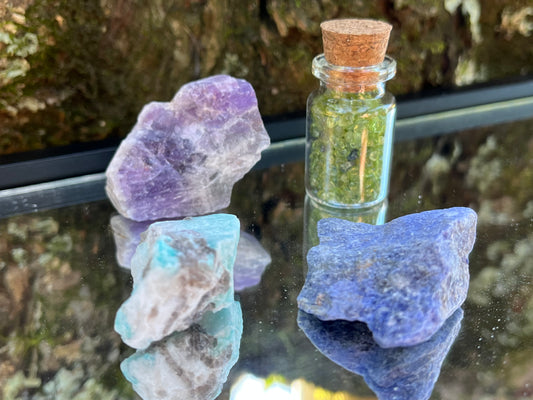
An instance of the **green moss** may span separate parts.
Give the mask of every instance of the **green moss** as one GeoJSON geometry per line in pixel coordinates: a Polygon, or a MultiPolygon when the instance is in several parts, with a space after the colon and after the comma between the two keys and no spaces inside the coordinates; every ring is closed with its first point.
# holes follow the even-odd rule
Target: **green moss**
{"type": "Polygon", "coordinates": [[[314,86],[310,65],[311,58],[322,51],[319,22],[333,18],[359,17],[386,20],[394,24],[388,52],[398,61],[398,74],[388,87],[395,94],[415,92],[429,88],[531,74],[533,51],[527,31],[504,22],[529,5],[528,0],[485,0],[479,20],[482,42],[472,40],[474,31],[468,20],[472,6],[446,10],[443,2],[406,0],[383,2],[360,0],[356,6],[349,0],[313,2],[293,1],[227,1],[145,2],[108,0],[100,2],[57,0],[34,0],[20,3],[15,15],[8,10],[0,24],[0,126],[0,154],[112,137],[119,138],[128,134],[143,105],[152,100],[166,101],[186,82],[216,73],[227,72],[246,79],[255,87],[262,115],[275,115],[304,110],[306,97],[314,86]],[[465,65],[473,68],[467,79],[461,77],[465,65]]]}
{"type": "Polygon", "coordinates": [[[22,390],[27,389],[38,388],[41,384],[41,380],[37,378],[32,378],[26,377],[22,371],[18,371],[6,381],[3,384],[1,388],[2,398],[5,400],[13,400],[20,399],[19,394],[22,390]]]}
{"type": "Polygon", "coordinates": [[[475,188],[487,199],[497,199],[506,196],[511,196],[514,200],[514,210],[524,210],[528,202],[533,196],[533,187],[528,183],[533,181],[533,171],[529,168],[533,154],[533,150],[531,146],[530,131],[531,120],[507,125],[509,131],[514,133],[510,135],[493,134],[487,137],[486,141],[480,146],[477,153],[471,162],[467,177],[467,181],[470,186],[475,188]]]}

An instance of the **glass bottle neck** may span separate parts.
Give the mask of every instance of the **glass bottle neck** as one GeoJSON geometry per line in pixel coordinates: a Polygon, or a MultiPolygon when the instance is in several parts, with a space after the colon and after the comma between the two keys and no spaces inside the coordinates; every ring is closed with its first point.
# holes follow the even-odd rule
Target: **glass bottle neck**
{"type": "Polygon", "coordinates": [[[314,58],[312,65],[312,71],[314,76],[320,79],[321,86],[338,92],[357,93],[367,93],[373,97],[380,97],[384,95],[385,91],[385,82],[393,78],[396,72],[396,61],[387,55],[381,64],[362,67],[350,67],[338,66],[331,64],[326,61],[325,56],[322,54],[314,58]]]}

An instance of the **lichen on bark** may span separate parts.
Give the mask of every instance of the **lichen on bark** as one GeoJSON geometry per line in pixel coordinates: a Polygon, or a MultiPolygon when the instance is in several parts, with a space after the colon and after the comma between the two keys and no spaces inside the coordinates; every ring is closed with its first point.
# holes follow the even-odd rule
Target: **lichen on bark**
{"type": "Polygon", "coordinates": [[[397,77],[389,84],[389,90],[396,94],[416,92],[430,88],[507,78],[532,73],[533,63],[529,0],[463,0],[415,1],[411,0],[377,1],[368,0],[307,2],[296,0],[238,0],[154,1],[142,3],[131,0],[105,0],[94,2],[75,0],[26,0],[2,2],[7,5],[0,10],[0,154],[9,153],[107,138],[122,138],[129,132],[142,106],[152,100],[168,101],[185,82],[223,72],[249,81],[255,87],[262,115],[273,115],[305,110],[306,97],[317,85],[310,68],[312,58],[322,51],[319,23],[326,19],[352,17],[384,19],[394,24],[388,52],[398,63],[397,77]]]}

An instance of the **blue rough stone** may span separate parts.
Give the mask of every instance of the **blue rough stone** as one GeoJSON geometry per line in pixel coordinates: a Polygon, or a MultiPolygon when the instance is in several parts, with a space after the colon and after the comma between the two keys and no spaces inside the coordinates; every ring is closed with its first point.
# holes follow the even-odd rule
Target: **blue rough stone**
{"type": "Polygon", "coordinates": [[[299,308],[323,320],[338,320],[359,321],[367,323],[377,343],[382,347],[411,346],[427,340],[441,327],[444,322],[465,300],[469,283],[468,256],[475,242],[477,216],[475,212],[468,208],[457,207],[443,210],[436,210],[403,216],[384,225],[378,226],[332,218],[320,220],[318,224],[319,245],[309,250],[307,257],[309,269],[305,284],[298,298],[299,308]]]}
{"type": "Polygon", "coordinates": [[[145,400],[173,400],[177,398],[192,400],[209,400],[214,399],[219,395],[231,369],[238,359],[240,343],[243,329],[242,311],[239,303],[235,301],[227,307],[215,313],[207,312],[198,323],[193,325],[184,331],[175,333],[159,342],[153,344],[145,350],[138,351],[123,361],[120,367],[126,379],[132,383],[134,390],[145,400]]]}
{"type": "MultiPolygon", "coordinates": [[[[262,246],[256,238],[248,233],[241,231],[236,256],[234,267],[234,288],[237,292],[256,285],[260,282],[262,274],[271,261],[271,256],[262,246]]],[[[115,215],[111,218],[110,223],[116,247],[116,258],[119,265],[124,268],[130,268],[131,260],[135,251],[141,240],[141,236],[154,221],[134,221],[126,218],[120,215],[115,215]]]]}
{"type": "Polygon", "coordinates": [[[226,307],[234,301],[233,270],[240,230],[239,220],[234,215],[224,214],[214,214],[177,221],[156,222],[142,235],[142,239],[131,261],[131,271],[134,281],[132,294],[118,310],[115,321],[115,329],[121,336],[123,341],[131,347],[142,349],[176,331],[184,330],[197,321],[208,311],[214,312],[226,307]]]}
{"type": "Polygon", "coordinates": [[[459,333],[464,311],[459,308],[429,340],[418,345],[408,347],[382,348],[373,340],[372,335],[366,324],[360,322],[338,321],[323,321],[302,311],[298,312],[298,325],[319,351],[331,360],[348,370],[362,376],[369,387],[373,390],[380,400],[427,400],[430,396],[440,373],[441,366],[448,352],[459,333]]]}

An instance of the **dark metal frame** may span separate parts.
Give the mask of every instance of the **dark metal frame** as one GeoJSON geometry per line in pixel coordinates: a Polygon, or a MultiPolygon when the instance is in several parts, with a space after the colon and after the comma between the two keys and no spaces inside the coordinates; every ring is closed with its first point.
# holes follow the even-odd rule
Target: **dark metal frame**
{"type": "MultiPolygon", "coordinates": [[[[93,201],[105,198],[104,184],[105,180],[104,172],[117,147],[117,142],[101,147],[75,151],[76,147],[69,147],[41,152],[24,154],[22,159],[18,156],[5,157],[0,166],[0,217],[78,203],[82,201],[93,201]]],[[[397,120],[395,128],[395,141],[401,141],[445,134],[467,129],[533,118],[533,78],[518,82],[487,86],[483,86],[456,91],[439,93],[426,96],[399,98],[397,120]]],[[[286,117],[282,119],[265,119],[265,125],[273,143],[263,154],[262,158],[255,168],[266,168],[272,165],[302,160],[304,156],[305,136],[305,116],[300,114],[286,117]]]]}

